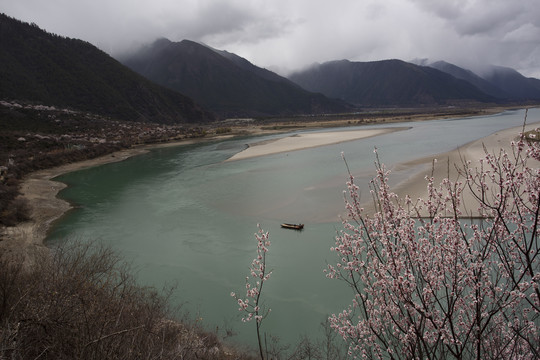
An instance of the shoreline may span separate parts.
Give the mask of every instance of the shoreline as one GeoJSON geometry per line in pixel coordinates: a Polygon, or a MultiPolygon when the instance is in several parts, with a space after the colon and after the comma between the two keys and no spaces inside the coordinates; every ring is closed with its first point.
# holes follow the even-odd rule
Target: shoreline
{"type": "Polygon", "coordinates": [[[30,220],[20,223],[15,226],[0,228],[0,258],[19,261],[26,268],[33,266],[49,249],[44,242],[52,225],[74,207],[71,203],[57,197],[58,193],[68,186],[64,183],[53,179],[59,176],[72,172],[116,162],[120,162],[132,157],[147,153],[152,149],[168,147],[189,145],[210,140],[225,139],[229,136],[220,136],[209,139],[189,139],[170,142],[144,145],[118,151],[92,159],[85,160],[33,172],[24,177],[21,184],[19,197],[28,200],[30,211],[30,220]]]}
{"type": "MultiPolygon", "coordinates": [[[[47,253],[49,248],[45,246],[44,241],[51,226],[73,207],[70,203],[57,197],[58,193],[68,185],[52,179],[63,174],[88,168],[125,160],[133,156],[141,155],[155,148],[188,145],[208,141],[215,141],[240,136],[254,136],[289,132],[301,129],[322,129],[326,127],[320,123],[304,123],[295,128],[285,128],[280,131],[275,129],[263,129],[259,127],[247,128],[240,128],[241,132],[199,139],[186,139],[163,143],[152,144],[134,147],[96,158],[68,164],[31,173],[21,181],[21,197],[28,199],[30,210],[30,219],[13,227],[6,227],[0,228],[0,257],[16,259],[25,266],[31,266],[38,260],[40,256],[47,253]]],[[[382,134],[365,133],[373,129],[364,129],[366,130],[334,131],[334,135],[357,131],[364,132],[361,137],[359,133],[355,135],[360,137],[331,142],[327,139],[320,145],[321,141],[309,147],[321,146],[359,139],[382,134]]],[[[414,181],[422,184],[425,188],[425,182],[416,180],[419,178],[423,180],[424,175],[418,175],[408,179],[403,183],[414,181]]],[[[398,127],[399,121],[395,121],[396,128],[384,129],[383,133],[403,129],[398,127]]],[[[422,116],[417,119],[408,119],[400,121],[422,121],[431,119],[422,116]]],[[[417,165],[426,163],[427,159],[420,159],[413,162],[417,165]]],[[[407,186],[400,184],[396,187],[401,191],[407,190],[407,186]]],[[[275,147],[277,140],[267,144],[275,147]]],[[[487,109],[486,113],[478,116],[484,116],[488,113],[495,113],[487,109]]],[[[463,115],[455,118],[469,117],[471,115],[463,115]]],[[[335,123],[336,128],[343,124],[335,123]]],[[[295,149],[286,151],[300,150],[300,147],[295,149]]],[[[263,145],[249,147],[255,148],[263,145]]],[[[480,139],[474,142],[484,140],[480,139]]]]}
{"type": "MultiPolygon", "coordinates": [[[[419,168],[411,176],[395,185],[390,189],[402,199],[408,194],[414,202],[419,198],[427,198],[428,193],[426,176],[433,176],[434,180],[433,185],[438,186],[445,177],[454,182],[463,179],[456,168],[463,169],[464,161],[471,160],[470,167],[473,169],[480,166],[480,159],[484,159],[486,153],[495,154],[504,149],[509,154],[511,154],[511,142],[519,138],[519,134],[523,131],[523,125],[494,132],[487,136],[465,144],[451,151],[421,158],[394,166],[392,172],[396,173],[403,169],[414,167],[419,168]]],[[[465,214],[469,214],[470,218],[482,217],[477,211],[478,203],[469,189],[464,189],[460,209],[465,214]]],[[[540,121],[525,125],[525,132],[540,127],[540,121]]],[[[364,207],[368,213],[373,211],[373,204],[365,202],[364,207]]],[[[422,212],[420,216],[426,216],[422,212]]]]}
{"type": "Polygon", "coordinates": [[[123,150],[97,158],[68,164],[34,172],[25,177],[22,182],[19,197],[27,199],[30,209],[30,220],[21,223],[13,227],[6,227],[2,229],[2,240],[0,244],[0,255],[5,258],[14,259],[22,263],[24,267],[32,266],[36,260],[48,250],[44,243],[47,234],[52,224],[74,207],[70,203],[57,197],[58,193],[68,185],[52,179],[63,174],[87,168],[125,160],[130,157],[145,153],[149,150],[140,148],[123,150]]]}

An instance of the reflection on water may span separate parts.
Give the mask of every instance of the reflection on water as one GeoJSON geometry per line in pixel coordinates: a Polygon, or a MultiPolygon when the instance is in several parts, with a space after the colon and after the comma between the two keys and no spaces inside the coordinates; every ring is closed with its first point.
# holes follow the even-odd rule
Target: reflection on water
{"type": "MultiPolygon", "coordinates": [[[[347,173],[340,156],[342,150],[364,193],[368,197],[367,185],[373,174],[373,148],[377,146],[381,160],[389,166],[433,154],[447,151],[501,129],[521,125],[524,111],[514,111],[494,116],[455,120],[442,120],[401,124],[411,129],[362,140],[232,162],[223,161],[245,148],[246,143],[264,140],[274,137],[248,138],[154,150],[149,153],[117,163],[71,173],[58,178],[71,186],[61,193],[62,197],[81,206],[57,224],[47,240],[52,243],[70,236],[101,240],[117,249],[136,265],[141,283],[158,286],[175,281],[179,286],[178,297],[194,315],[198,311],[209,329],[232,327],[238,334],[237,341],[254,344],[254,324],[242,325],[231,291],[241,292],[251,259],[255,256],[257,223],[270,232],[271,247],[268,256],[268,266],[274,271],[262,295],[272,312],[264,324],[264,331],[276,335],[287,342],[296,342],[300,335],[317,335],[319,325],[329,313],[340,311],[350,303],[350,293],[344,284],[326,279],[323,272],[326,262],[332,262],[331,248],[335,232],[340,226],[337,215],[343,210],[343,194],[347,173]],[[305,223],[307,228],[301,232],[280,229],[280,222],[305,223]]],[[[534,109],[529,112],[529,119],[540,120],[540,111],[534,109]]],[[[410,175],[405,169],[395,174],[394,181],[410,175]]],[[[380,125],[369,128],[392,126],[380,125]]]]}

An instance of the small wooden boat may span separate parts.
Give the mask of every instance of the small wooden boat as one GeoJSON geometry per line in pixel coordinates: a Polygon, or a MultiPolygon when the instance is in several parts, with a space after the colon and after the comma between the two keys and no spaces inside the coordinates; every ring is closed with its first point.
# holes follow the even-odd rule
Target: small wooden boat
{"type": "Polygon", "coordinates": [[[284,223],[280,225],[282,228],[298,230],[302,230],[304,228],[304,224],[294,224],[284,223]]]}

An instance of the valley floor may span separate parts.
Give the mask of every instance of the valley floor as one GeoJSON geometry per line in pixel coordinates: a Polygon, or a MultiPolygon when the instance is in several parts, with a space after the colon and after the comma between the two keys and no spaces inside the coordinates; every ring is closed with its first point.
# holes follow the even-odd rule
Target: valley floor
{"type": "MultiPolygon", "coordinates": [[[[23,260],[26,266],[31,266],[37,254],[47,250],[43,242],[51,225],[67,211],[71,209],[71,205],[57,197],[58,192],[67,185],[53,180],[56,176],[81,169],[118,161],[146,152],[150,148],[158,146],[176,146],[201,141],[214,140],[239,135],[258,135],[292,131],[296,129],[319,128],[356,125],[365,122],[358,120],[344,119],[331,121],[293,122],[258,125],[240,125],[232,126],[230,132],[224,135],[215,135],[207,139],[190,139],[174,142],[132,148],[97,158],[39,171],[32,173],[25,178],[21,187],[21,196],[29,201],[31,219],[16,226],[0,228],[0,255],[23,260]]],[[[381,134],[370,130],[352,131],[348,132],[344,129],[333,133],[321,132],[314,136],[305,136],[287,137],[269,144],[247,148],[251,151],[239,153],[233,160],[243,157],[256,156],[283,151],[290,151],[310,147],[357,139],[368,136],[376,136],[381,134]]],[[[484,145],[490,150],[499,148],[507,144],[520,133],[521,128],[513,128],[476,141],[448,154],[440,154],[435,168],[436,180],[446,177],[447,161],[460,163],[462,157],[477,159],[482,155],[484,145]]],[[[425,195],[426,188],[424,178],[426,174],[431,173],[432,157],[401,165],[406,166],[424,164],[423,171],[397,187],[397,192],[403,195],[408,194],[415,198],[425,195]]],[[[421,114],[414,116],[382,117],[370,120],[370,123],[422,120],[444,117],[457,117],[456,115],[421,114]]],[[[498,112],[505,109],[493,108],[478,112],[464,113],[460,116],[484,115],[498,112]]],[[[538,122],[528,127],[533,128],[540,125],[538,122]]],[[[397,126],[389,132],[401,129],[397,126]]],[[[454,172],[449,176],[455,176],[454,172]]]]}

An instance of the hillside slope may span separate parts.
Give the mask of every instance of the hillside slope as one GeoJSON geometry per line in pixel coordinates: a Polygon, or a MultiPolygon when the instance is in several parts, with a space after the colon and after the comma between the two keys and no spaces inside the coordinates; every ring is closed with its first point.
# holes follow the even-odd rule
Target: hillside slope
{"type": "Polygon", "coordinates": [[[540,80],[533,78],[528,78],[511,68],[491,65],[483,67],[483,71],[478,69],[476,73],[472,71],[444,61],[430,62],[427,58],[414,62],[418,65],[422,65],[432,67],[449,74],[459,79],[465,80],[474,85],[487,94],[495,97],[504,102],[516,102],[540,100],[540,80]]]}
{"type": "Polygon", "coordinates": [[[0,99],[11,100],[21,100],[77,109],[124,120],[147,121],[166,123],[196,123],[214,120],[214,115],[204,110],[191,99],[180,94],[156,85],[127,68],[108,55],[87,42],[58,36],[44,31],[34,24],[27,24],[0,13],[0,99]]]}
{"type": "Polygon", "coordinates": [[[192,41],[172,42],[166,39],[161,39],[120,60],[127,66],[155,82],[190,96],[198,102],[224,116],[253,116],[332,113],[347,111],[351,107],[342,101],[329,99],[320,94],[314,94],[302,89],[288,80],[266,70],[257,67],[239,56],[226,52],[218,51],[192,41]]]}
{"type": "Polygon", "coordinates": [[[510,100],[540,100],[540,79],[528,78],[524,76],[517,71],[511,68],[498,66],[492,66],[480,75],[488,81],[506,92],[510,100]]]}
{"type": "Polygon", "coordinates": [[[419,66],[399,60],[389,60],[369,62],[351,62],[347,60],[340,60],[315,65],[306,70],[292,74],[289,78],[307,90],[320,92],[328,96],[342,99],[358,106],[412,106],[458,104],[465,102],[490,102],[496,99],[482,92],[471,84],[438,70],[429,67],[419,66]]]}
{"type": "Polygon", "coordinates": [[[449,74],[459,79],[465,80],[474,85],[479,89],[485,93],[501,100],[511,98],[511,95],[497,86],[485,79],[479,76],[473,72],[469,70],[462,68],[450,63],[443,61],[438,61],[427,65],[449,74]]]}

